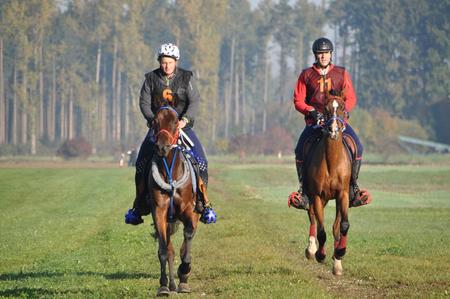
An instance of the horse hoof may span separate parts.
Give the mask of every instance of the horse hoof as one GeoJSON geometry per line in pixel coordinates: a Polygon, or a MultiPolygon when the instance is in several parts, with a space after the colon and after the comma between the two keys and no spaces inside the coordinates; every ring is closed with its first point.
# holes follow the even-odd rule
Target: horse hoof
{"type": "Polygon", "coordinates": [[[177,290],[177,286],[175,282],[171,283],[170,282],[169,289],[171,292],[176,292],[177,290]]]}
{"type": "Polygon", "coordinates": [[[307,247],[305,250],[305,255],[308,260],[314,259],[315,255],[315,252],[310,251],[307,247]]]}
{"type": "Polygon", "coordinates": [[[316,261],[320,263],[323,263],[326,257],[326,255],[320,253],[320,251],[317,251],[315,254],[316,261]]]}
{"type": "Polygon", "coordinates": [[[156,295],[159,296],[168,296],[170,295],[170,291],[168,287],[164,286],[163,286],[159,288],[156,295]]]}
{"type": "Polygon", "coordinates": [[[333,268],[332,272],[334,275],[339,276],[343,275],[343,270],[341,260],[340,260],[333,258],[333,268]]]}
{"type": "Polygon", "coordinates": [[[191,290],[188,284],[186,283],[180,283],[177,290],[178,293],[190,293],[191,291],[191,290]]]}

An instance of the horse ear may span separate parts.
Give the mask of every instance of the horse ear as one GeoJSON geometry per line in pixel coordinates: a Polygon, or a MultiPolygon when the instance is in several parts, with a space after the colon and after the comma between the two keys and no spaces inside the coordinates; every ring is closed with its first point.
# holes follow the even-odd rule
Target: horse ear
{"type": "Polygon", "coordinates": [[[170,103],[172,107],[176,107],[177,106],[179,101],[179,97],[177,93],[173,93],[172,96],[173,97],[171,103],[170,103]]]}
{"type": "Polygon", "coordinates": [[[344,96],[344,90],[334,89],[333,88],[330,92],[330,95],[343,98],[344,96]]]}

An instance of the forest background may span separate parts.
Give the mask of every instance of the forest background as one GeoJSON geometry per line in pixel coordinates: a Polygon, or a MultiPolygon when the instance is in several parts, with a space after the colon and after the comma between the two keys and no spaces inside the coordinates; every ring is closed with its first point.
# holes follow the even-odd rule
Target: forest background
{"type": "Polygon", "coordinates": [[[351,113],[350,122],[358,133],[368,152],[394,152],[399,151],[398,134],[450,144],[450,20],[450,0],[385,0],[333,1],[281,0],[277,1],[217,0],[2,0],[0,4],[0,156],[21,155],[54,155],[64,142],[84,143],[92,154],[109,155],[139,146],[148,128],[138,106],[140,89],[146,73],[157,67],[156,52],[160,43],[171,42],[177,44],[181,51],[180,67],[192,70],[198,81],[202,100],[195,128],[208,152],[218,154],[233,152],[243,154],[292,154],[294,145],[304,125],[303,116],[293,108],[292,95],[299,72],[313,63],[312,41],[321,36],[327,36],[336,44],[333,60],[337,65],[345,66],[352,76],[358,99],[358,108],[351,113]]]}

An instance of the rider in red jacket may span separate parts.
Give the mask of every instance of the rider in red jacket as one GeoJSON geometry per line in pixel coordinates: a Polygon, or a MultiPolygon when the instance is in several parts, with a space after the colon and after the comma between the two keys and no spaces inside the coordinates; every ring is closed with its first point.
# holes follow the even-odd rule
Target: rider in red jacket
{"type": "MultiPolygon", "coordinates": [[[[302,167],[304,162],[303,149],[306,141],[309,137],[317,132],[321,128],[315,126],[323,117],[322,113],[326,102],[326,93],[334,91],[340,91],[344,93],[346,111],[349,112],[355,107],[357,100],[351,79],[349,73],[342,67],[333,65],[331,58],[333,50],[333,44],[328,38],[319,38],[313,43],[312,50],[315,56],[316,60],[313,66],[302,71],[299,77],[294,93],[294,104],[296,109],[305,116],[306,126],[300,137],[295,150],[297,172],[300,186],[298,192],[293,192],[289,197],[289,203],[297,208],[309,210],[309,200],[303,191],[302,184],[303,171],[302,167]]],[[[356,158],[352,163],[352,170],[350,196],[350,207],[360,206],[368,203],[368,196],[358,188],[357,181],[360,168],[363,149],[362,145],[358,137],[350,125],[346,123],[346,128],[343,134],[350,135],[355,142],[357,147],[356,158]]]]}
{"type": "Polygon", "coordinates": [[[296,110],[297,110],[306,116],[305,119],[307,125],[312,125],[314,121],[313,117],[309,117],[310,112],[315,110],[322,111],[325,103],[325,96],[324,89],[331,90],[345,90],[345,107],[347,112],[350,112],[355,106],[357,101],[350,76],[348,72],[344,68],[336,66],[330,63],[326,75],[321,75],[322,69],[315,64],[301,73],[294,91],[294,103],[296,110]]]}

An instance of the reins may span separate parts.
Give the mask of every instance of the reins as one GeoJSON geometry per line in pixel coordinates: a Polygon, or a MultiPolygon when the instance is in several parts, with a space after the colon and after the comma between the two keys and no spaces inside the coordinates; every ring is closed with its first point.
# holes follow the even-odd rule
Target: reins
{"type": "Polygon", "coordinates": [[[176,144],[179,136],[179,130],[177,130],[175,134],[170,133],[168,130],[162,129],[155,134],[155,139],[157,139],[160,134],[164,133],[169,136],[169,137],[171,140],[171,145],[172,145],[176,144]]]}
{"type": "Polygon", "coordinates": [[[174,210],[174,195],[175,187],[174,187],[172,174],[178,151],[178,150],[177,146],[174,150],[174,152],[170,168],[168,166],[167,161],[165,157],[162,158],[167,175],[171,189],[169,193],[170,193],[169,214],[169,221],[173,222],[174,210]]]}

